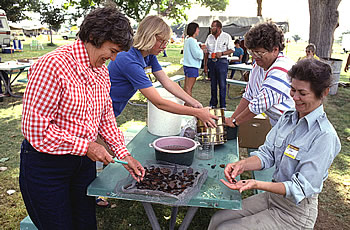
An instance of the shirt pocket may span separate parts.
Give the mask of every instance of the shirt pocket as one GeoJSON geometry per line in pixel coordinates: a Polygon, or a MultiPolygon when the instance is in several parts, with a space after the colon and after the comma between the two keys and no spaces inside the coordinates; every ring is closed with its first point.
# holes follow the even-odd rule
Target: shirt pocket
{"type": "Polygon", "coordinates": [[[60,108],[63,114],[65,114],[68,119],[80,119],[84,117],[85,117],[87,102],[87,87],[83,84],[76,84],[73,82],[68,82],[62,94],[62,100],[60,106],[60,108]]]}
{"type": "Polygon", "coordinates": [[[277,152],[281,150],[283,148],[284,144],[285,138],[280,136],[277,136],[274,141],[274,145],[275,153],[277,150],[277,152]]]}

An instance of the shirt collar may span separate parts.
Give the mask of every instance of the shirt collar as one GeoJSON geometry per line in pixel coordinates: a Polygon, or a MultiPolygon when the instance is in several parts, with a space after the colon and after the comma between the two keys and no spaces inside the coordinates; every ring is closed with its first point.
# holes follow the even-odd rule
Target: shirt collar
{"type": "MultiPolygon", "coordinates": [[[[320,118],[324,118],[325,116],[325,114],[323,104],[321,104],[321,105],[311,112],[305,116],[301,119],[299,120],[305,120],[309,130],[310,130],[314,123],[316,123],[320,118]]],[[[290,118],[292,119],[292,123],[295,124],[297,123],[299,118],[298,111],[295,110],[293,113],[285,115],[287,116],[291,116],[290,118]]]]}
{"type": "Polygon", "coordinates": [[[91,66],[87,51],[83,42],[79,39],[75,41],[72,46],[72,51],[73,55],[79,64],[80,63],[83,67],[88,68],[91,66]]]}
{"type": "Polygon", "coordinates": [[[89,80],[95,83],[96,79],[90,77],[89,79],[85,78],[90,75],[84,73],[89,70],[95,73],[97,73],[97,76],[105,71],[106,71],[106,66],[98,67],[92,67],[90,61],[87,50],[84,44],[84,42],[79,39],[73,43],[72,47],[72,51],[73,55],[77,62],[77,70],[83,82],[89,81],[89,80]]]}

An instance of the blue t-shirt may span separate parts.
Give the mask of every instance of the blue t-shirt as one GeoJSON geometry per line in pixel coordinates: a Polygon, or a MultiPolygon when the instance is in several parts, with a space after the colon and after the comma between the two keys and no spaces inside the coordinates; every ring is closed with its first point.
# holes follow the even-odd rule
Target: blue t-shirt
{"type": "Polygon", "coordinates": [[[244,55],[244,51],[243,48],[239,47],[241,48],[235,48],[235,50],[233,54],[233,56],[241,57],[240,56],[240,55],[244,55]]]}
{"type": "Polygon", "coordinates": [[[142,89],[151,87],[152,83],[148,77],[145,71],[152,72],[156,72],[162,69],[155,55],[150,55],[143,57],[140,51],[133,47],[127,52],[118,53],[116,59],[110,62],[108,66],[109,73],[111,84],[110,94],[113,104],[114,113],[116,117],[121,114],[130,98],[135,94],[138,89],[142,89]]]}

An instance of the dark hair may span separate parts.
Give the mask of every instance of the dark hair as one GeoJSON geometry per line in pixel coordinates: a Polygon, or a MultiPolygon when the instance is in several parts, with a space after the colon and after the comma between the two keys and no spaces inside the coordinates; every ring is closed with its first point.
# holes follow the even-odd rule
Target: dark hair
{"type": "Polygon", "coordinates": [[[237,38],[234,42],[234,44],[240,44],[240,40],[238,39],[237,38]]]}
{"type": "Polygon", "coordinates": [[[196,29],[200,26],[196,23],[194,22],[190,22],[192,23],[189,23],[187,27],[186,34],[189,36],[193,36],[193,35],[196,31],[196,29]]]}
{"type": "Polygon", "coordinates": [[[275,24],[271,22],[264,22],[253,27],[246,33],[244,37],[245,41],[245,46],[249,49],[259,48],[263,48],[269,51],[270,52],[272,51],[274,47],[278,47],[280,52],[281,51],[285,48],[284,41],[284,36],[282,30],[275,24]]]}
{"type": "Polygon", "coordinates": [[[216,24],[216,27],[221,28],[222,28],[222,24],[219,20],[215,20],[212,22],[216,24]]]}
{"type": "Polygon", "coordinates": [[[315,94],[318,99],[322,98],[324,91],[331,86],[332,78],[331,80],[332,75],[332,71],[330,65],[322,61],[314,59],[303,59],[292,66],[288,73],[290,80],[295,79],[310,82],[311,89],[315,94]]]}
{"type": "Polygon", "coordinates": [[[100,48],[103,43],[107,41],[120,45],[121,49],[126,51],[130,49],[133,39],[133,31],[127,18],[115,8],[111,7],[107,7],[103,8],[98,8],[90,12],[84,19],[80,27],[80,30],[78,34],[80,40],[84,42],[88,42],[95,46],[95,47],[100,48]]]}

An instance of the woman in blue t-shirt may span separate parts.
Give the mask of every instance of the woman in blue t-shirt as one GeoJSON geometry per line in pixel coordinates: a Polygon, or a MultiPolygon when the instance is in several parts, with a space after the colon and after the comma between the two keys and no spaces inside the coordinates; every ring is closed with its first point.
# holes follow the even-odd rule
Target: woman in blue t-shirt
{"type": "Polygon", "coordinates": [[[184,91],[189,95],[192,96],[192,89],[196,81],[196,79],[199,75],[199,68],[201,67],[202,61],[204,57],[204,52],[206,52],[206,46],[203,44],[199,45],[196,39],[199,33],[199,25],[193,22],[188,24],[186,33],[188,36],[184,43],[184,55],[183,66],[185,77],[184,91]]]}
{"type": "MultiPolygon", "coordinates": [[[[243,48],[240,47],[240,42],[237,38],[234,42],[235,46],[235,50],[233,54],[233,56],[238,57],[238,60],[234,61],[231,63],[229,64],[238,64],[242,63],[242,59],[243,59],[244,52],[243,48]]],[[[231,72],[230,79],[233,79],[235,72],[235,70],[232,70],[231,72]]]]}
{"type": "Polygon", "coordinates": [[[201,120],[207,125],[214,127],[215,123],[213,118],[217,118],[209,113],[209,108],[203,108],[202,104],[189,95],[177,84],[170,79],[162,69],[158,61],[156,56],[166,48],[171,35],[171,29],[159,16],[148,16],[140,23],[134,38],[133,47],[127,52],[122,52],[118,54],[115,60],[110,62],[108,66],[110,76],[111,86],[110,94],[112,99],[115,116],[120,115],[129,100],[138,90],[153,104],[158,108],[165,111],[178,114],[195,116],[201,120]],[[154,87],[147,75],[152,73],[165,89],[192,107],[184,106],[162,98],[154,87]]]}

